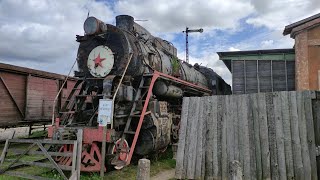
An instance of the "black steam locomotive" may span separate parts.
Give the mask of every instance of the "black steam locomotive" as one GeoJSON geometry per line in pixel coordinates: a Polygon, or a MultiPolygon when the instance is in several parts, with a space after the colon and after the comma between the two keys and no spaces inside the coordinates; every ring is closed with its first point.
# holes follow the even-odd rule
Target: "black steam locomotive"
{"type": "MultiPolygon", "coordinates": [[[[69,139],[72,135],[71,129],[83,128],[84,132],[83,138],[85,159],[82,163],[81,170],[86,171],[100,171],[101,150],[103,138],[102,125],[107,127],[106,139],[107,143],[107,163],[119,168],[130,163],[132,155],[145,156],[151,153],[165,150],[168,145],[178,141],[178,137],[182,100],[186,96],[205,96],[215,94],[231,94],[231,87],[211,69],[198,65],[193,66],[177,58],[177,49],[169,42],[157,37],[152,36],[148,31],[134,21],[133,17],[126,15],[116,16],[116,25],[106,24],[94,17],[88,17],[84,24],[85,36],[77,36],[77,40],[80,44],[77,57],[78,71],[74,73],[79,79],[69,96],[59,115],[58,122],[49,135],[55,139],[69,139]],[[102,115],[101,104],[103,99],[112,104],[105,110],[111,112],[111,115],[102,115]]],[[[70,161],[59,159],[58,163],[70,166],[70,161]]],[[[69,147],[61,147],[59,151],[68,151],[69,147]]]]}

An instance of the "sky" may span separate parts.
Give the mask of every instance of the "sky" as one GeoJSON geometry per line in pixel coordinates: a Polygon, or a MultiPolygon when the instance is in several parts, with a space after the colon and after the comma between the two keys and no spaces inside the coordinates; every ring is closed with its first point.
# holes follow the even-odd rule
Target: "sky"
{"type": "Polygon", "coordinates": [[[115,16],[122,14],[132,15],[136,20],[148,20],[146,21],[136,21],[155,35],[171,42],[178,48],[178,58],[185,60],[185,36],[182,32],[187,26],[191,29],[204,28],[204,33],[189,33],[189,59],[191,64],[197,63],[211,68],[223,77],[227,82],[231,84],[231,74],[215,52],[246,50],[292,48],[295,41],[288,36],[281,35],[285,26],[320,12],[320,0],[188,0],[79,0],[70,1],[60,0],[0,0],[0,62],[63,74],[67,74],[75,60],[78,46],[75,35],[84,35],[83,23],[88,13],[109,24],[115,24],[115,16]]]}

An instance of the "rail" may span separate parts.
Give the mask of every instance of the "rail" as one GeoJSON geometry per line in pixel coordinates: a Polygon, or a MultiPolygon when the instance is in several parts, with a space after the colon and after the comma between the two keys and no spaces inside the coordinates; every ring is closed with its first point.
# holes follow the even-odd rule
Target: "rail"
{"type": "MultiPolygon", "coordinates": [[[[131,61],[133,55],[134,54],[130,53],[130,56],[125,68],[125,69],[122,75],[117,87],[114,93],[112,100],[112,113],[111,130],[113,127],[113,119],[114,101],[121,84],[126,73],[128,67],[131,61]]],[[[107,126],[104,126],[103,130],[103,134],[102,149],[102,159],[101,164],[100,177],[103,177],[104,175],[104,166],[105,162],[106,146],[106,140],[107,126]]]]}
{"type": "Polygon", "coordinates": [[[54,125],[55,116],[55,112],[56,102],[65,84],[70,76],[70,74],[74,67],[77,61],[78,60],[75,60],[65,80],[59,90],[53,102],[52,111],[52,125],[54,125]]]}

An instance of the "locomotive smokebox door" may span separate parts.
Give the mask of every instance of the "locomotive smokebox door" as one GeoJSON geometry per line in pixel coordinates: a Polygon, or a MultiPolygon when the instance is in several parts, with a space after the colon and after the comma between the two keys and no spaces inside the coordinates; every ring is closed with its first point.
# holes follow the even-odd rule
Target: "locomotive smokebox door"
{"type": "Polygon", "coordinates": [[[101,45],[96,47],[90,52],[87,63],[88,69],[92,76],[97,77],[104,77],[108,75],[112,69],[112,68],[114,64],[114,57],[113,53],[110,48],[106,46],[101,45]]]}

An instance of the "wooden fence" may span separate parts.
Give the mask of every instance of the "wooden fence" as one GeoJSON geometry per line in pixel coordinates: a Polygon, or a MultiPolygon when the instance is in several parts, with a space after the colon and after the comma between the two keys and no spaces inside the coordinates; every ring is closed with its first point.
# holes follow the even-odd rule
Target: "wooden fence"
{"type": "Polygon", "coordinates": [[[243,172],[243,179],[317,179],[316,145],[319,146],[319,142],[315,143],[315,132],[316,134],[316,141],[319,137],[319,131],[317,119],[320,120],[320,96],[319,92],[307,91],[299,92],[291,91],[289,92],[280,92],[222,96],[200,97],[188,97],[183,99],[182,117],[177,155],[176,174],[176,179],[230,179],[230,170],[229,165],[234,161],[239,161],[243,172]]]}

